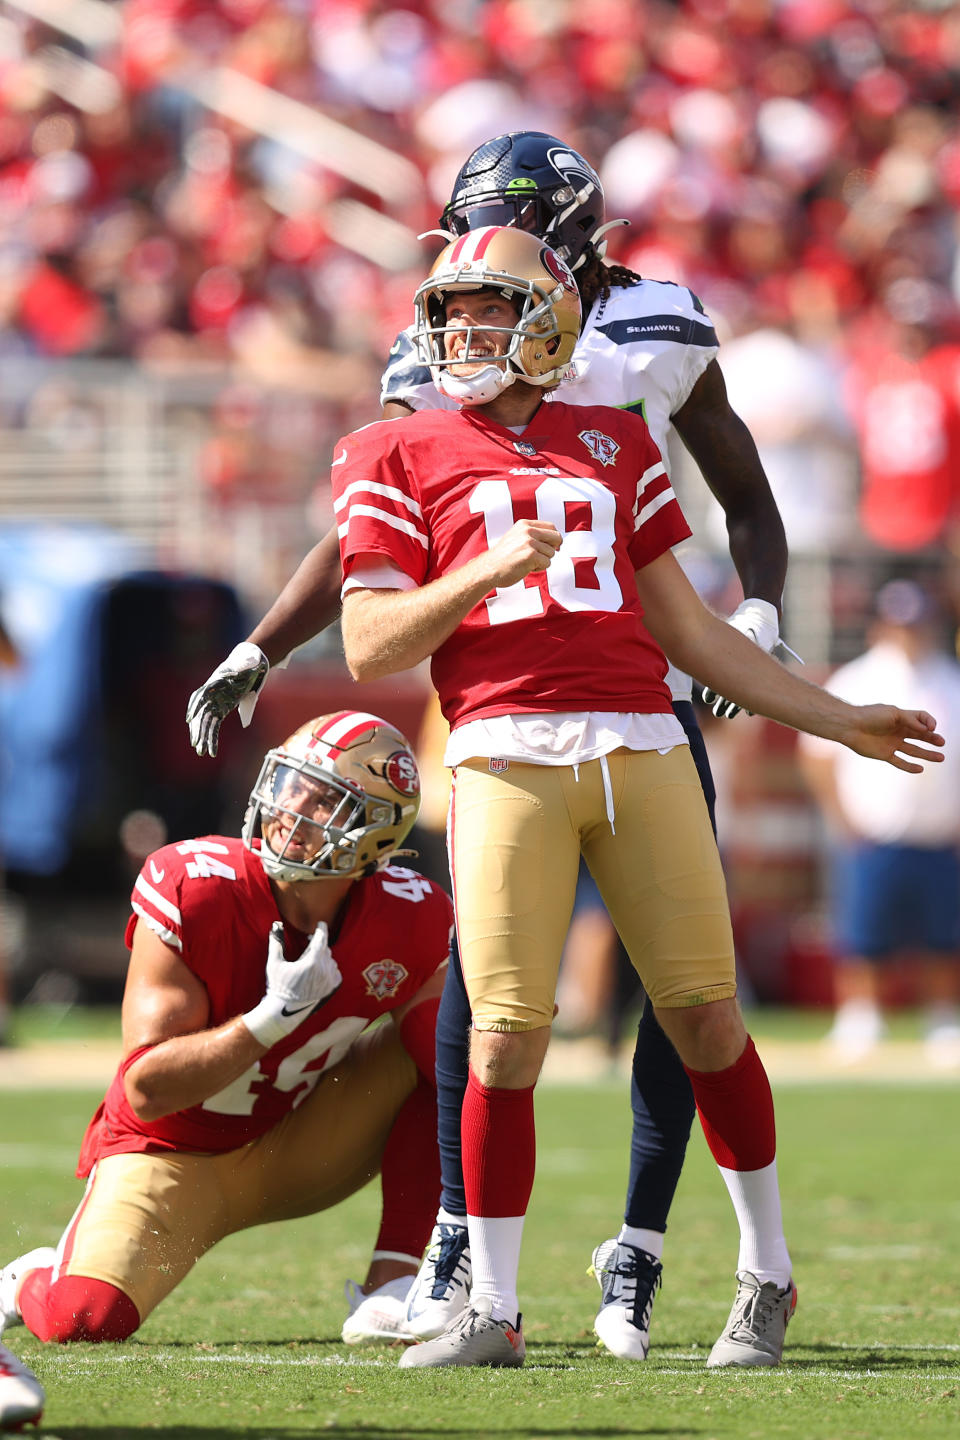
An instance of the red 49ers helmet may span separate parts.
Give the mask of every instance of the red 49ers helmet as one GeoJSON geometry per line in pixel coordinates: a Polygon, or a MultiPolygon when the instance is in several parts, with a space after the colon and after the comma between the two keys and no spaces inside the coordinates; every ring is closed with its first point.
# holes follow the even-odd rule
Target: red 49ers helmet
{"type": "Polygon", "coordinates": [[[419,815],[420,781],[416,758],[401,732],[384,720],[363,712],[343,711],[310,720],[278,747],[268,751],[250,798],[243,829],[243,842],[252,851],[258,834],[261,841],[259,854],[267,874],[280,881],[357,878],[372,874],[392,859],[419,815]]]}

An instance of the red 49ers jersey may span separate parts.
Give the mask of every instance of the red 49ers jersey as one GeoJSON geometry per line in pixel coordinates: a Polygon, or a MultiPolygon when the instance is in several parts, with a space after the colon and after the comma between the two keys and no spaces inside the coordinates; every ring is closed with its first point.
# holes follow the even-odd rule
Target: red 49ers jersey
{"type": "MultiPolygon", "coordinates": [[[[126,1057],[88,1128],[81,1150],[78,1174],[85,1175],[97,1159],[113,1153],[156,1150],[228,1151],[259,1137],[309,1095],[323,1071],[335,1064],[372,1020],[408,1002],[449,955],[453,905],[444,891],[417,873],[395,865],[353,885],[332,949],[343,976],[341,987],[285,1039],[274,1046],[232,1084],[200,1104],[150,1123],[138,1120],[126,1100],[122,1076],[142,1050],[126,1057]]],[[[212,836],[163,847],[148,858],[134,886],[126,938],[129,947],[138,918],[162,936],[206,987],[210,1001],[210,1029],[253,1008],[263,996],[270,927],[281,918],[260,860],[236,838],[212,836]]],[[[293,960],[303,951],[309,937],[285,924],[286,954],[293,960]]]]}
{"type": "Polygon", "coordinates": [[[639,415],[606,407],[572,406],[557,402],[541,408],[519,437],[478,409],[420,412],[401,422],[380,422],[347,436],[336,449],[332,472],[344,575],[348,579],[360,556],[385,557],[421,586],[457,568],[494,545],[520,519],[540,519],[556,525],[564,540],[548,569],[490,593],[467,616],[432,658],[432,677],[449,724],[497,714],[549,711],[665,712],[670,709],[665,657],[644,626],[633,574],[690,534],[657,448],[639,415]]]}

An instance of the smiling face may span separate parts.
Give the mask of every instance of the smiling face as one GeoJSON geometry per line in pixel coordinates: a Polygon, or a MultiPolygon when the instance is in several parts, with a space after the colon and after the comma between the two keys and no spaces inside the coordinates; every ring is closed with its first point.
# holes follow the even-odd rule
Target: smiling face
{"type": "Polygon", "coordinates": [[[458,362],[447,367],[453,375],[464,378],[474,375],[485,366],[502,360],[509,350],[520,313],[515,302],[490,287],[479,291],[450,293],[446,299],[444,309],[446,332],[444,336],[444,353],[447,359],[458,362]]]}
{"type": "Polygon", "coordinates": [[[274,853],[305,864],[314,858],[327,841],[322,828],[345,798],[342,791],[287,766],[278,766],[275,772],[273,783],[273,799],[275,807],[263,813],[262,830],[264,839],[274,853]]]}

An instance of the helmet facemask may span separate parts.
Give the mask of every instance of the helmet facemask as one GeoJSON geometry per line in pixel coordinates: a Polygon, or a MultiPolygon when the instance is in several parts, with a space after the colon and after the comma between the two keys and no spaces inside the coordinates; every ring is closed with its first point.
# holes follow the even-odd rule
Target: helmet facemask
{"type": "Polygon", "coordinates": [[[415,821],[419,808],[419,780],[415,759],[399,732],[374,718],[347,712],[309,723],[280,747],[268,752],[250,796],[242,837],[248,849],[255,849],[254,840],[260,835],[259,856],[268,874],[277,881],[357,878],[372,873],[405,852],[396,849],[415,821]],[[341,736],[352,725],[353,731],[364,730],[359,740],[349,747],[324,742],[323,735],[338,727],[341,736]]]}
{"type": "Polygon", "coordinates": [[[440,255],[428,279],[418,289],[415,296],[415,337],[438,390],[464,406],[484,405],[518,380],[547,390],[555,387],[565,377],[579,332],[580,304],[575,282],[566,266],[534,236],[502,226],[470,233],[469,241],[456,240],[440,255]],[[489,289],[513,303],[517,316],[511,325],[479,325],[447,324],[447,304],[456,293],[476,293],[489,289]],[[456,375],[456,369],[470,363],[481,364],[487,356],[468,357],[476,331],[505,338],[504,351],[470,375],[456,375]],[[466,343],[458,356],[447,355],[447,336],[461,335],[466,343]]]}

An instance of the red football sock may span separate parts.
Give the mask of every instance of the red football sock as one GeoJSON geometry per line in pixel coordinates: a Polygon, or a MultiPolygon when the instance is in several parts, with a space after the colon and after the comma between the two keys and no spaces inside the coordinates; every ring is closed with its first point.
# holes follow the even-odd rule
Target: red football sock
{"type": "Polygon", "coordinates": [[[428,1241],[439,1203],[440,1189],[440,1170],[437,1140],[436,1090],[422,1078],[399,1112],[389,1135],[381,1163],[382,1219],[375,1250],[411,1256],[417,1262],[428,1241]]]}
{"type": "Polygon", "coordinates": [[[493,1218],[525,1215],[533,1186],[536,1156],[533,1086],[517,1089],[488,1088],[481,1084],[471,1069],[463,1104],[461,1125],[464,1179],[468,1214],[493,1218]]]}
{"type": "Polygon", "coordinates": [[[20,1287],[18,1303],[25,1325],[41,1341],[84,1341],[95,1342],[124,1340],[139,1328],[140,1316],[132,1300],[118,1288],[106,1282],[82,1276],[65,1276],[52,1283],[52,1268],[30,1271],[20,1287]]]}
{"type": "Polygon", "coordinates": [[[744,1051],[734,1064],[719,1072],[698,1072],[685,1067],[691,1082],[704,1134],[718,1166],[737,1171],[761,1170],[774,1160],[776,1152],[775,1122],[773,1100],[767,1075],[749,1035],[744,1051]]]}

